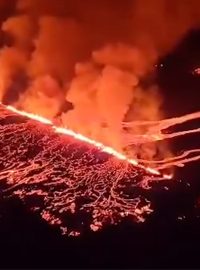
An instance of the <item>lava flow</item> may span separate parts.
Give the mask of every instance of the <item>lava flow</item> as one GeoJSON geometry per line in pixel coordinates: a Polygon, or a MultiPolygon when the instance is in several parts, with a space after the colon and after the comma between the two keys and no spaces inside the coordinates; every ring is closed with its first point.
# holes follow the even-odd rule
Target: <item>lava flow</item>
{"type": "MultiPolygon", "coordinates": [[[[6,108],[11,111],[21,115],[38,121],[45,124],[51,125],[52,127],[55,131],[57,133],[68,135],[74,137],[74,138],[79,140],[90,144],[96,147],[102,151],[106,153],[110,154],[121,160],[125,160],[127,162],[131,164],[139,167],[145,170],[150,173],[154,174],[155,175],[160,175],[160,172],[154,169],[149,167],[145,167],[139,164],[137,160],[128,158],[123,154],[118,152],[112,148],[108,146],[105,146],[101,143],[84,136],[69,129],[54,126],[52,121],[41,116],[34,114],[18,110],[12,106],[8,105],[6,108]]],[[[166,174],[162,176],[167,179],[168,179],[172,178],[170,177],[172,176],[166,174]]]]}
{"type": "Polygon", "coordinates": [[[146,214],[151,212],[149,201],[142,197],[142,192],[144,192],[144,185],[149,181],[159,180],[163,179],[159,172],[137,165],[136,161],[132,161],[108,147],[106,147],[70,130],[58,128],[52,125],[51,121],[31,114],[19,111],[12,107],[0,105],[0,179],[3,193],[5,196],[16,195],[20,197],[30,209],[37,212],[46,220],[51,224],[56,224],[61,228],[62,232],[71,235],[77,235],[84,229],[90,228],[94,231],[100,229],[103,225],[108,223],[115,224],[127,216],[131,216],[137,221],[144,221],[146,214]]]}

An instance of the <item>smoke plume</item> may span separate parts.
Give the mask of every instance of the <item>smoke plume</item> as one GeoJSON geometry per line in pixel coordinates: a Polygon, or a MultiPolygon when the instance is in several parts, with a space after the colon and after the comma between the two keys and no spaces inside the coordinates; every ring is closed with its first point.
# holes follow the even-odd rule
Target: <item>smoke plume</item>
{"type": "MultiPolygon", "coordinates": [[[[0,99],[6,103],[11,103],[19,108],[48,117],[55,118],[59,114],[63,125],[110,145],[118,149],[124,149],[125,144],[122,137],[122,121],[143,120],[160,120],[165,114],[161,111],[162,101],[154,79],[145,86],[142,82],[149,79],[154,72],[154,66],[159,59],[174,48],[189,31],[200,26],[200,2],[196,0],[129,0],[125,1],[115,0],[84,0],[61,0],[57,1],[43,0],[22,0],[14,1],[0,0],[1,28],[1,38],[2,46],[0,54],[0,99]],[[73,108],[67,112],[62,110],[68,102],[72,103],[73,108]]],[[[144,157],[153,158],[157,152],[157,146],[137,146],[139,153],[144,157]]],[[[145,133],[147,130],[136,127],[132,132],[136,134],[145,133]]]]}

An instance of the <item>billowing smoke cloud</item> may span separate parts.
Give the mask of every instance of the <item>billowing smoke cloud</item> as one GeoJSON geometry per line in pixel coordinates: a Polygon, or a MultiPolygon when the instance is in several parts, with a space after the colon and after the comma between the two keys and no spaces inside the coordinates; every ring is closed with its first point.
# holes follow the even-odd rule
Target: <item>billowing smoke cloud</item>
{"type": "Polygon", "coordinates": [[[109,144],[112,137],[112,144],[119,148],[120,143],[114,143],[118,136],[121,128],[121,123],[131,104],[134,94],[134,88],[138,83],[138,79],[136,75],[139,70],[134,74],[135,62],[138,61],[137,56],[138,52],[128,47],[120,45],[116,46],[109,46],[100,51],[94,51],[93,56],[90,63],[82,64],[78,64],[76,67],[76,74],[66,95],[66,99],[70,101],[74,105],[75,109],[63,115],[63,122],[69,125],[72,123],[74,129],[86,133],[90,136],[100,139],[109,144]],[[78,118],[80,119],[80,123],[75,120],[78,118]]]}
{"type": "Polygon", "coordinates": [[[37,76],[32,82],[27,89],[26,92],[21,95],[19,99],[16,103],[17,107],[24,109],[25,107],[26,111],[27,111],[40,115],[45,115],[46,117],[51,118],[55,117],[63,103],[64,103],[64,94],[62,90],[57,81],[47,74],[46,76],[37,76]]]}
{"type": "MultiPolygon", "coordinates": [[[[200,22],[200,2],[196,0],[129,0],[125,1],[115,0],[61,0],[57,1],[43,0],[28,0],[8,1],[0,1],[1,14],[7,14],[7,18],[2,17],[2,39],[4,43],[0,53],[0,99],[7,103],[12,103],[19,108],[53,118],[60,114],[63,125],[67,126],[119,149],[124,147],[121,122],[132,120],[157,120],[163,117],[161,110],[162,101],[154,81],[147,86],[142,85],[143,80],[148,80],[149,74],[153,73],[154,66],[160,57],[172,50],[188,31],[198,27],[200,22]],[[64,104],[70,101],[74,107],[71,111],[63,112],[64,104]]],[[[137,146],[144,157],[152,158],[158,150],[155,146],[137,146]]],[[[137,134],[145,133],[146,129],[136,128],[131,132],[137,134]]]]}

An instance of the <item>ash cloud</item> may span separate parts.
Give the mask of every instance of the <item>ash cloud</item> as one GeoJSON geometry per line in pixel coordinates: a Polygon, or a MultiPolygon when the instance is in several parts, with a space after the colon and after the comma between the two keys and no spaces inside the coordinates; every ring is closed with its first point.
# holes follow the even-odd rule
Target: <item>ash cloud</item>
{"type": "MultiPolygon", "coordinates": [[[[0,99],[7,103],[11,103],[22,109],[53,118],[60,114],[63,125],[67,126],[94,138],[121,149],[122,145],[121,122],[125,120],[157,120],[163,118],[164,114],[161,110],[162,100],[154,81],[150,86],[142,86],[141,82],[154,72],[154,66],[160,57],[172,50],[190,30],[199,27],[200,19],[200,2],[196,0],[128,0],[124,1],[116,0],[61,0],[57,1],[43,0],[22,0],[14,1],[0,0],[0,14],[7,14],[7,17],[1,15],[1,33],[3,45],[0,54],[0,99]],[[62,109],[67,102],[72,103],[73,109],[62,113],[62,109]]],[[[146,151],[147,155],[152,158],[157,150],[146,151]]],[[[139,134],[146,131],[136,129],[132,132],[139,134]]]]}

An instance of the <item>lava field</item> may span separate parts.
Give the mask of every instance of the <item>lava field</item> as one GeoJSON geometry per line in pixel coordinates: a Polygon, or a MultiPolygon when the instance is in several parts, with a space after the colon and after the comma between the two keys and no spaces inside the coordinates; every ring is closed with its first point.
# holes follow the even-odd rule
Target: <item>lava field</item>
{"type": "Polygon", "coordinates": [[[105,224],[116,224],[126,217],[133,217],[135,221],[141,222],[145,220],[145,216],[151,212],[150,204],[144,195],[145,188],[144,188],[146,181],[153,181],[160,178],[117,158],[89,144],[76,139],[70,136],[55,133],[51,125],[44,124],[35,120],[22,116],[10,111],[2,105],[0,108],[0,194],[2,197],[17,196],[23,201],[28,209],[37,213],[50,224],[58,226],[63,234],[78,236],[82,231],[90,229],[94,231],[101,229],[105,224]]]}

